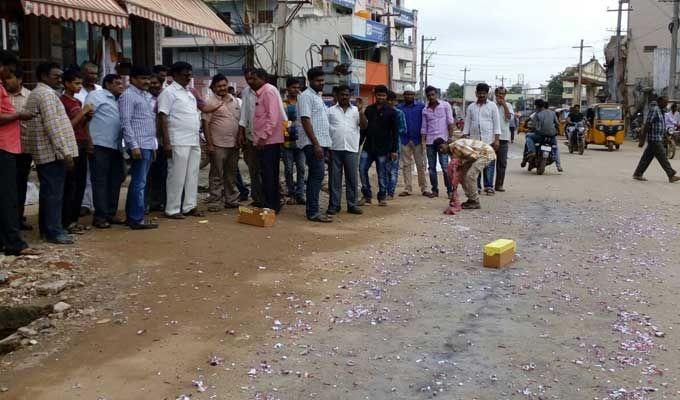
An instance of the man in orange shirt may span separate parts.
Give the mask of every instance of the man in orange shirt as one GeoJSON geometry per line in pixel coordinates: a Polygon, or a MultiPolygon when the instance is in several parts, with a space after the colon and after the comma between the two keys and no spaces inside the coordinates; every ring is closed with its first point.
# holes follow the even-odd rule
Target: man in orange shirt
{"type": "MultiPolygon", "coordinates": [[[[28,245],[21,237],[19,218],[17,209],[16,156],[21,153],[20,121],[32,119],[34,114],[22,111],[17,111],[11,103],[9,95],[4,86],[0,84],[0,186],[3,190],[0,190],[0,245],[6,255],[23,255],[32,253],[28,245]]],[[[13,75],[17,65],[17,58],[11,53],[0,49],[0,79],[3,83],[13,75]]]]}

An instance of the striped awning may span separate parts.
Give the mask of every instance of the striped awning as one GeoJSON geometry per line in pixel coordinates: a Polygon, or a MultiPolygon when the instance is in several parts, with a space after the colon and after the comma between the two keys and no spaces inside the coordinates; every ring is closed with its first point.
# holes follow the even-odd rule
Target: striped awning
{"type": "Polygon", "coordinates": [[[48,17],[62,19],[86,22],[97,25],[111,26],[125,28],[128,26],[128,13],[118,4],[116,0],[20,0],[26,15],[31,14],[48,17]]]}
{"type": "Polygon", "coordinates": [[[187,33],[229,43],[235,41],[235,34],[224,21],[215,14],[212,9],[201,0],[123,0],[129,14],[133,14],[138,16],[187,33]]]}

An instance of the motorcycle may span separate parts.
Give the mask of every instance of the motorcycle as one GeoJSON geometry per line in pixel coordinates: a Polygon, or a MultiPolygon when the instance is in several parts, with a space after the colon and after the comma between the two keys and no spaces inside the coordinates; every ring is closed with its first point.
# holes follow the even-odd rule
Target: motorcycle
{"type": "Polygon", "coordinates": [[[554,163],[553,151],[557,151],[553,137],[542,137],[541,140],[535,142],[535,149],[533,150],[533,154],[528,154],[526,164],[527,162],[528,170],[530,173],[535,167],[537,175],[542,175],[545,171],[546,167],[554,163]]]}
{"type": "Polygon", "coordinates": [[[631,135],[633,140],[639,140],[640,135],[641,133],[643,122],[643,114],[639,112],[635,114],[636,115],[632,118],[631,125],[631,135]]]}
{"type": "Polygon", "coordinates": [[[567,133],[569,140],[568,144],[569,152],[573,154],[576,150],[582,156],[586,147],[585,139],[586,129],[585,123],[582,121],[567,127],[567,133]]]}
{"type": "Polygon", "coordinates": [[[668,128],[664,137],[664,148],[666,152],[667,159],[673,159],[675,155],[676,151],[676,144],[675,139],[677,132],[674,128],[668,128]]]}

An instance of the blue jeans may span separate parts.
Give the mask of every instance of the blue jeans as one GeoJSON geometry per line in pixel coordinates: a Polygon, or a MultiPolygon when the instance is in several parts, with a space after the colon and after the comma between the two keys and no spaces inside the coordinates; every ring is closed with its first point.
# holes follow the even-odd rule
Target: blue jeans
{"type": "Polygon", "coordinates": [[[361,190],[362,194],[365,199],[372,199],[372,193],[369,176],[369,171],[374,161],[376,164],[379,190],[377,196],[378,201],[386,199],[389,180],[388,159],[388,155],[380,155],[370,154],[363,150],[360,156],[360,169],[361,190]]]}
{"type": "Polygon", "coordinates": [[[338,212],[341,208],[343,173],[344,170],[346,193],[346,201],[349,210],[357,205],[357,191],[358,153],[347,151],[333,151],[332,156],[331,169],[330,173],[331,177],[330,182],[331,183],[330,192],[329,210],[338,212]]]}
{"type": "Polygon", "coordinates": [[[303,199],[305,194],[305,154],[302,149],[294,148],[286,148],[282,147],[282,151],[284,166],[284,172],[288,196],[297,199],[303,199]],[[294,171],[297,175],[297,179],[294,179],[294,171]]]}
{"type": "Polygon", "coordinates": [[[47,239],[54,239],[66,235],[66,231],[62,228],[62,212],[63,204],[64,186],[66,175],[66,166],[63,161],[58,160],[49,163],[37,165],[36,169],[37,171],[40,185],[39,196],[39,227],[41,236],[47,239]]]}
{"type": "Polygon", "coordinates": [[[495,162],[492,162],[484,168],[482,174],[478,177],[477,182],[478,189],[481,190],[482,188],[482,176],[483,178],[483,182],[485,190],[489,188],[493,189],[494,185],[495,166],[495,162]]]}
{"type": "Polygon", "coordinates": [[[398,181],[400,155],[396,160],[387,159],[387,167],[389,172],[388,189],[387,187],[388,196],[394,197],[398,181]]]}
{"type": "Polygon", "coordinates": [[[241,197],[247,199],[250,194],[250,190],[249,189],[244,182],[239,168],[237,166],[236,175],[236,185],[241,197]]]}
{"type": "Polygon", "coordinates": [[[141,159],[132,159],[130,172],[131,176],[131,180],[128,189],[125,210],[128,224],[138,224],[143,222],[145,213],[145,197],[147,178],[149,170],[153,161],[153,150],[141,149],[141,159]]]}
{"type": "Polygon", "coordinates": [[[306,218],[314,218],[320,215],[320,206],[319,208],[320,193],[325,171],[325,163],[324,159],[318,160],[314,154],[314,148],[311,144],[303,148],[304,153],[308,170],[308,175],[306,191],[306,218]]]}
{"type": "Polygon", "coordinates": [[[443,174],[445,186],[447,189],[447,194],[451,194],[453,190],[448,174],[447,169],[449,162],[449,156],[446,154],[440,154],[434,145],[427,145],[427,150],[428,170],[433,194],[439,194],[438,175],[436,168],[438,160],[443,174]]]}

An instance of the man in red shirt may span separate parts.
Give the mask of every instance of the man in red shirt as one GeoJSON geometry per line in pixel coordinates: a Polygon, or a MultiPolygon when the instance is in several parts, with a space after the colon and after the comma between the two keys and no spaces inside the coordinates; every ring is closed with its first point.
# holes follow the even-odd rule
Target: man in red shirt
{"type": "Polygon", "coordinates": [[[64,185],[64,194],[62,210],[62,225],[69,233],[74,234],[82,233],[86,227],[79,224],[80,211],[86,187],[87,167],[87,151],[89,140],[87,132],[87,122],[91,117],[93,110],[90,104],[83,106],[80,100],[75,97],[81,90],[83,82],[82,74],[77,69],[69,69],[61,76],[64,83],[64,93],[60,98],[73,127],[79,156],[74,158],[74,168],[67,173],[64,185]]]}
{"type": "MultiPolygon", "coordinates": [[[[28,244],[21,237],[19,220],[17,208],[16,163],[16,155],[21,153],[20,121],[34,118],[31,113],[16,110],[12,104],[9,95],[4,86],[0,84],[0,186],[3,190],[0,190],[0,245],[6,255],[22,255],[35,253],[28,248],[28,244]]],[[[8,51],[0,50],[0,78],[3,82],[12,76],[17,65],[17,58],[8,51]]]]}

